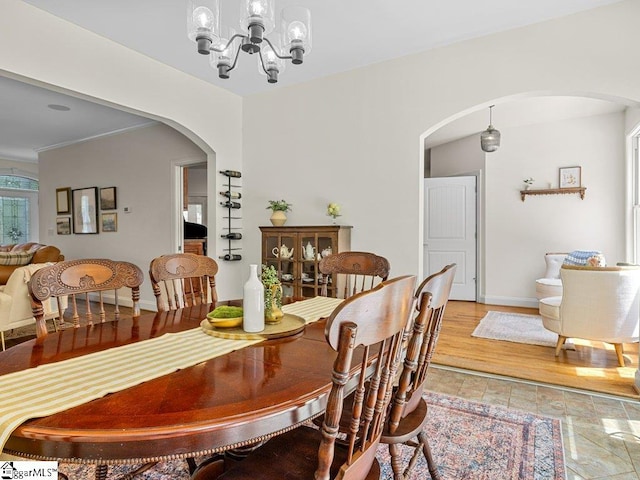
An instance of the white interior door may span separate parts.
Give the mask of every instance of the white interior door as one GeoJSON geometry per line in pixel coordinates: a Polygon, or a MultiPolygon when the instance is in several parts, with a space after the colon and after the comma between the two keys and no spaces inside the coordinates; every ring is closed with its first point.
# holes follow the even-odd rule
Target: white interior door
{"type": "Polygon", "coordinates": [[[424,179],[424,210],[425,214],[424,225],[424,273],[425,277],[442,269],[446,264],[457,263],[457,269],[450,296],[451,300],[476,300],[476,176],[461,176],[457,177],[429,178],[424,179]]]}

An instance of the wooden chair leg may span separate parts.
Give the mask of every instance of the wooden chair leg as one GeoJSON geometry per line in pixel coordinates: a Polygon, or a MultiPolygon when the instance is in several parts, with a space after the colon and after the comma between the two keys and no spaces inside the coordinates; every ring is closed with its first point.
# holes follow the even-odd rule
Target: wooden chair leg
{"type": "Polygon", "coordinates": [[[394,480],[404,480],[403,468],[401,458],[401,450],[399,444],[389,444],[389,454],[390,452],[392,471],[393,469],[394,480]]]}
{"type": "Polygon", "coordinates": [[[108,471],[108,465],[102,464],[96,466],[95,475],[95,480],[106,480],[108,471]]]}
{"type": "Polygon", "coordinates": [[[564,336],[559,335],[555,350],[555,355],[556,357],[559,356],[561,350],[567,338],[568,337],[564,336]]]}
{"type": "Polygon", "coordinates": [[[625,365],[625,361],[623,355],[623,344],[619,343],[614,344],[614,345],[619,365],[619,366],[624,367],[625,365]]]}
{"type": "Polygon", "coordinates": [[[429,472],[431,476],[432,480],[440,480],[440,477],[438,473],[437,466],[432,456],[431,450],[428,441],[427,435],[423,431],[418,434],[418,437],[423,448],[423,452],[426,459],[429,472]]]}

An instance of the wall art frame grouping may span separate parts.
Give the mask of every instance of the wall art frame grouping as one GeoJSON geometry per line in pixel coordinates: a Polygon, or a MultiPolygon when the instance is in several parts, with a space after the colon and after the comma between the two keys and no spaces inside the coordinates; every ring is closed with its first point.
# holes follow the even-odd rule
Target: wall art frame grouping
{"type": "Polygon", "coordinates": [[[100,188],[100,210],[117,210],[117,204],[116,187],[106,187],[104,188],[100,188]]]}
{"type": "Polygon", "coordinates": [[[98,234],[98,187],[85,187],[87,188],[76,189],[72,190],[73,218],[73,234],[98,234]]]}
{"type": "Polygon", "coordinates": [[[56,210],[58,215],[67,214],[71,214],[71,187],[65,187],[63,188],[56,188],[56,210]]]}
{"type": "Polygon", "coordinates": [[[559,170],[559,189],[568,188],[577,188],[581,187],[581,166],[575,166],[573,167],[561,167],[559,170]]]}

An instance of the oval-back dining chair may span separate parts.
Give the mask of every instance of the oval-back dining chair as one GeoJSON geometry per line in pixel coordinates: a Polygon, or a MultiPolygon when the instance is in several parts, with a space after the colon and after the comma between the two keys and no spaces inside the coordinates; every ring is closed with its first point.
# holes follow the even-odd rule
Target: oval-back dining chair
{"type": "Polygon", "coordinates": [[[319,270],[322,275],[321,284],[322,282],[321,295],[328,296],[329,284],[334,285],[337,298],[347,298],[357,293],[371,289],[381,282],[387,280],[390,272],[390,265],[387,259],[370,252],[346,251],[324,257],[319,264],[319,270]]]}
{"type": "Polygon", "coordinates": [[[207,303],[215,304],[217,300],[215,277],[218,271],[218,264],[210,257],[188,253],[161,255],[150,262],[149,275],[159,311],[175,310],[181,308],[207,303]]]}
{"type": "Polygon", "coordinates": [[[213,479],[226,480],[336,479],[365,480],[380,479],[380,470],[376,455],[400,355],[404,330],[411,312],[416,276],[404,276],[384,282],[373,289],[354,295],[340,304],[326,322],[325,336],[329,345],[336,353],[332,371],[326,373],[332,380],[322,425],[319,429],[308,426],[301,426],[273,438],[218,476],[219,471],[208,472],[205,468],[194,473],[193,480],[213,479]],[[354,402],[349,412],[344,448],[336,446],[340,422],[343,412],[343,398],[351,389],[355,389],[354,402]]]}
{"type": "Polygon", "coordinates": [[[59,312],[65,310],[62,299],[66,296],[71,309],[72,321],[75,327],[80,326],[81,317],[90,325],[96,315],[101,323],[107,320],[105,303],[113,303],[114,321],[120,318],[119,290],[126,287],[131,289],[133,316],[140,316],[139,300],[140,296],[139,288],[145,278],[139,267],[128,262],[105,259],[78,259],[58,263],[44,267],[34,272],[28,283],[28,288],[31,299],[33,314],[36,320],[36,333],[39,338],[47,335],[43,302],[50,298],[56,298],[59,312]],[[84,309],[78,306],[78,299],[84,304],[84,309]],[[105,302],[105,294],[110,302],[105,302]],[[112,298],[108,292],[113,292],[112,298]]]}

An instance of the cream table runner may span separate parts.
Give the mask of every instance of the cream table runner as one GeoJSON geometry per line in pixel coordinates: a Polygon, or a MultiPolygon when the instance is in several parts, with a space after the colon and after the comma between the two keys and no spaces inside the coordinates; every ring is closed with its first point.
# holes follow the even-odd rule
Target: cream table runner
{"type": "MultiPolygon", "coordinates": [[[[28,419],[50,415],[161,376],[258,343],[263,340],[233,340],[211,337],[198,328],[187,331],[167,334],[160,337],[34,368],[0,376],[0,453],[13,430],[28,419]]],[[[329,315],[342,300],[330,298],[317,297],[282,307],[285,312],[303,317],[307,324],[329,315]]]]}

